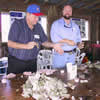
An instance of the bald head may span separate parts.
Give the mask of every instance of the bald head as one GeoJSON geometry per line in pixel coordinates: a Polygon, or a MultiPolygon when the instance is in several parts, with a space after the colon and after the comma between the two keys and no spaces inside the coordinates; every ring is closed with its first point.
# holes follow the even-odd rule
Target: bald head
{"type": "Polygon", "coordinates": [[[65,5],[63,9],[63,17],[68,20],[71,18],[72,14],[72,9],[71,5],[65,5]]]}

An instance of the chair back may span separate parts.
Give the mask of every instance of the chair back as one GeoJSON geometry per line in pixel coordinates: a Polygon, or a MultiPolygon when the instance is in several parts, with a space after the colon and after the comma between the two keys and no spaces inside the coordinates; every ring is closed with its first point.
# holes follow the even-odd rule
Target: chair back
{"type": "Polygon", "coordinates": [[[43,49],[45,50],[40,50],[37,57],[37,70],[44,69],[51,69],[52,63],[52,51],[51,50],[47,50],[43,49]]]}
{"type": "Polygon", "coordinates": [[[8,57],[3,57],[1,58],[0,59],[0,75],[6,75],[7,73],[8,61],[8,57]]]}
{"type": "Polygon", "coordinates": [[[77,65],[80,65],[81,64],[84,57],[85,57],[86,53],[81,53],[79,48],[76,48],[76,60],[75,58],[77,65]]]}

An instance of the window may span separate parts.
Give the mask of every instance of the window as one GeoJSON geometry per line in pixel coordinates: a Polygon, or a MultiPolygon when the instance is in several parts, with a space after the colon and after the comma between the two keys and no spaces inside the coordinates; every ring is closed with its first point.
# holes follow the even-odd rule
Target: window
{"type": "Polygon", "coordinates": [[[42,26],[44,30],[44,31],[46,34],[47,36],[47,16],[41,16],[40,18],[41,20],[39,22],[42,26]]]}
{"type": "Polygon", "coordinates": [[[78,24],[78,25],[80,29],[81,35],[82,40],[85,41],[89,40],[89,27],[88,20],[82,19],[75,18],[71,19],[77,24],[78,24]]]}
{"type": "Polygon", "coordinates": [[[7,13],[1,13],[1,41],[3,42],[7,42],[8,40],[8,35],[11,23],[10,25],[10,15],[7,13]]]}

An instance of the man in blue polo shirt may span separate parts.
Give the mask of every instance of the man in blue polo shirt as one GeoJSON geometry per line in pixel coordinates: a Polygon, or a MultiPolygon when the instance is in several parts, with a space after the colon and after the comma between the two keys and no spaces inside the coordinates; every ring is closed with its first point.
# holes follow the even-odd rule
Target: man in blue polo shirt
{"type": "Polygon", "coordinates": [[[60,53],[60,54],[55,51],[54,50],[53,61],[53,68],[64,68],[66,64],[66,63],[70,63],[75,64],[75,50],[77,46],[78,43],[79,45],[79,47],[82,48],[83,46],[83,44],[79,42],[81,42],[81,40],[80,31],[78,25],[77,25],[73,22],[71,18],[72,16],[72,7],[69,5],[65,5],[63,9],[63,17],[57,20],[52,24],[51,29],[50,36],[51,34],[51,39],[53,43],[61,43],[64,45],[62,46],[63,52],[60,53]]]}
{"type": "Polygon", "coordinates": [[[9,32],[8,43],[8,52],[9,50],[8,63],[7,74],[13,73],[15,74],[22,73],[27,71],[28,72],[36,72],[37,68],[36,65],[36,61],[37,55],[40,49],[40,45],[42,45],[46,47],[50,47],[54,48],[58,53],[62,52],[62,50],[60,46],[62,45],[60,44],[54,44],[47,41],[47,38],[41,26],[38,22],[39,18],[39,16],[43,15],[44,14],[40,12],[40,7],[38,5],[34,4],[30,5],[29,5],[27,9],[26,16],[24,19],[17,20],[17,18],[14,22],[11,27],[9,32]]]}

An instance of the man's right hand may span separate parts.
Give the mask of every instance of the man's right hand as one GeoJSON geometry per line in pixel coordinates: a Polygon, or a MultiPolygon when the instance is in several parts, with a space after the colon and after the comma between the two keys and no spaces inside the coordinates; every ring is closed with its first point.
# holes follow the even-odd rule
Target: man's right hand
{"type": "Polygon", "coordinates": [[[38,43],[37,43],[33,41],[32,42],[28,42],[26,45],[26,49],[33,49],[35,45],[36,46],[38,47],[38,43]]]}
{"type": "Polygon", "coordinates": [[[60,47],[64,44],[56,43],[58,44],[54,44],[53,49],[54,47],[55,51],[62,55],[64,52],[62,48],[60,47]]]}

